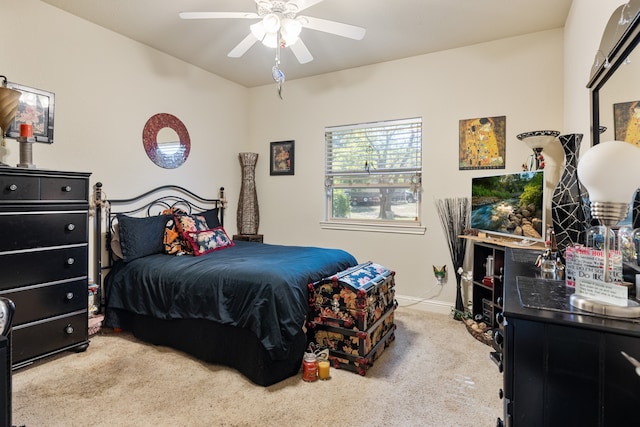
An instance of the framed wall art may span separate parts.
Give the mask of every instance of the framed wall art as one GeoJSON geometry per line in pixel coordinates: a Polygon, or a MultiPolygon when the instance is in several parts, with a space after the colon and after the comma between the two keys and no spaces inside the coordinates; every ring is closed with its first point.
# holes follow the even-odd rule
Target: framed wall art
{"type": "Polygon", "coordinates": [[[459,120],[459,170],[485,169],[505,169],[506,125],[506,116],[499,116],[495,117],[484,117],[472,119],[459,120]]]}
{"type": "Polygon", "coordinates": [[[16,138],[20,136],[20,124],[31,124],[33,128],[33,137],[36,142],[49,143],[53,143],[55,97],[54,93],[21,85],[15,83],[7,82],[7,87],[22,92],[18,105],[18,109],[14,120],[9,127],[7,134],[9,137],[16,138]]]}
{"type": "Polygon", "coordinates": [[[270,142],[270,175],[294,175],[294,167],[295,153],[294,149],[295,145],[295,140],[288,141],[270,142]]]}
{"type": "Polygon", "coordinates": [[[640,101],[632,101],[630,102],[618,103],[613,105],[614,121],[614,126],[615,140],[624,141],[631,143],[635,145],[640,145],[640,101]]]}

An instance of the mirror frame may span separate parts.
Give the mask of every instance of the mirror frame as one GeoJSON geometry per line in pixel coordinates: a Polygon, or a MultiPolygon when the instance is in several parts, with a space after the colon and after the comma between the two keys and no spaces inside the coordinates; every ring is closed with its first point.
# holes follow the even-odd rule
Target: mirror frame
{"type": "Polygon", "coordinates": [[[611,16],[604,31],[598,51],[592,67],[592,73],[587,86],[591,91],[591,122],[592,146],[600,143],[600,118],[599,91],[623,63],[640,41],[640,0],[631,0],[616,9],[611,16]],[[629,13],[631,17],[626,24],[619,24],[620,18],[623,13],[629,13]],[[617,34],[621,34],[620,38],[616,39],[617,34]],[[625,8],[629,8],[628,12],[625,8]]]}
{"type": "Polygon", "coordinates": [[[166,113],[158,113],[151,117],[146,123],[143,129],[143,146],[146,153],[150,160],[158,166],[167,169],[173,169],[182,165],[187,159],[189,155],[191,146],[189,134],[183,122],[174,115],[166,113]],[[182,152],[176,156],[166,157],[160,148],[157,140],[159,132],[164,128],[168,128],[174,131],[178,136],[182,152]]]}

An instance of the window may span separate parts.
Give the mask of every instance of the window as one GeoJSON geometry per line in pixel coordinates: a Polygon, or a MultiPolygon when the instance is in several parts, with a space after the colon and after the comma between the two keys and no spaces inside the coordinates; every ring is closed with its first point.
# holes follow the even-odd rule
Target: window
{"type": "Polygon", "coordinates": [[[409,225],[419,225],[419,206],[421,185],[422,149],[422,118],[406,119],[346,126],[330,127],[325,129],[326,156],[325,161],[326,217],[329,223],[350,222],[397,225],[403,223],[409,225]]]}

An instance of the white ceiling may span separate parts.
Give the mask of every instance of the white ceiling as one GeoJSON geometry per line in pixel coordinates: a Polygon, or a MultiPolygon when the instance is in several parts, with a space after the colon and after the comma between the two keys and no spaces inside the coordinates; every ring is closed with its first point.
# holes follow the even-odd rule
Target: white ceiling
{"type": "MultiPolygon", "coordinates": [[[[573,0],[325,0],[299,13],[305,15],[364,27],[367,31],[363,40],[357,41],[304,28],[301,37],[313,56],[313,61],[301,66],[287,48],[281,54],[281,68],[289,80],[470,45],[529,33],[563,27],[573,0]]],[[[257,21],[244,19],[182,20],[177,16],[180,11],[193,11],[256,12],[256,0],[40,0],[94,23],[247,87],[253,87],[273,83],[271,71],[275,58],[275,51],[257,43],[241,58],[228,58],[227,53],[249,34],[249,25],[257,21]]]]}

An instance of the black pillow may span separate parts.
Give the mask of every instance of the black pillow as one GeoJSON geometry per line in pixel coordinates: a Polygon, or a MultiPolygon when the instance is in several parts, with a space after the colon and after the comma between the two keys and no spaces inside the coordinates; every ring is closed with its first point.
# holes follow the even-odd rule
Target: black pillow
{"type": "Polygon", "coordinates": [[[221,226],[218,216],[219,216],[219,210],[220,209],[217,208],[209,210],[196,214],[204,216],[208,226],[211,229],[221,226]]]}
{"type": "Polygon", "coordinates": [[[122,247],[123,261],[128,262],[141,257],[153,254],[165,252],[163,243],[165,226],[171,215],[161,215],[150,217],[141,218],[135,217],[131,217],[121,214],[117,214],[121,248],[122,247]]]}

